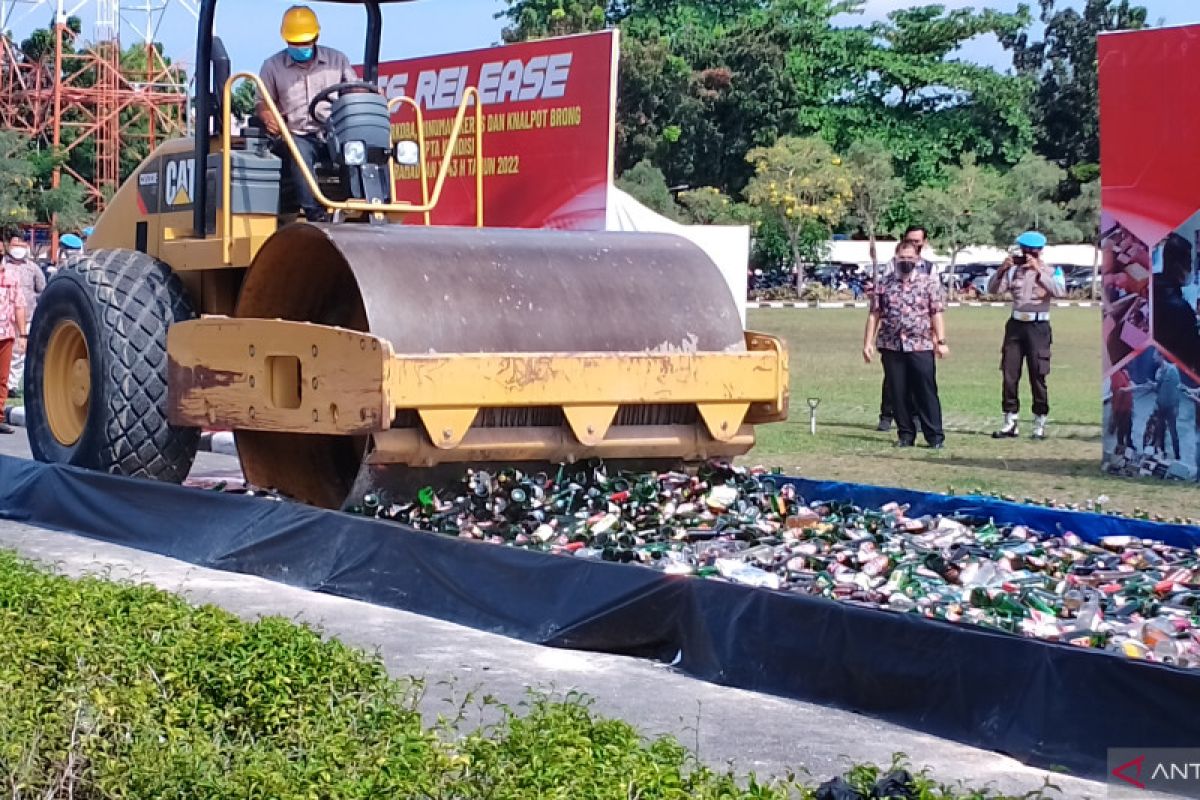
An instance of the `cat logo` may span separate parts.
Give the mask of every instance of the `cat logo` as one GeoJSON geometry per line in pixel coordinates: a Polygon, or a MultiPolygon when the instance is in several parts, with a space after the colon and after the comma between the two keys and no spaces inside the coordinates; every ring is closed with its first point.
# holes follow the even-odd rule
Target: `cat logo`
{"type": "Polygon", "coordinates": [[[194,158],[166,162],[164,171],[163,196],[169,206],[174,207],[190,205],[193,197],[195,170],[195,162],[194,158]]]}

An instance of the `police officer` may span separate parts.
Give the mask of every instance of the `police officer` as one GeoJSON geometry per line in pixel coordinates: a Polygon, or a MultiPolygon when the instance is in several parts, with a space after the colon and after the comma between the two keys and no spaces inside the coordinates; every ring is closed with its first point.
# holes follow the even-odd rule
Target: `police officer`
{"type": "MultiPolygon", "coordinates": [[[[287,47],[267,60],[260,69],[260,76],[293,138],[300,155],[310,172],[314,169],[318,153],[324,144],[321,138],[321,128],[309,113],[310,102],[321,92],[335,84],[360,81],[346,55],[332,48],[318,45],[320,29],[316,14],[307,6],[292,6],[284,15],[280,33],[287,47]]],[[[274,150],[286,161],[290,181],[295,188],[306,218],[310,221],[325,221],[328,217],[327,211],[317,205],[299,165],[295,164],[286,145],[280,141],[274,150]]],[[[268,133],[277,137],[281,132],[279,124],[260,99],[256,112],[268,133]]]]}
{"type": "Polygon", "coordinates": [[[1035,231],[1027,231],[1016,239],[1019,254],[1009,256],[1004,263],[992,276],[987,287],[990,294],[1012,293],[1012,313],[1006,325],[1002,349],[1001,369],[1003,375],[1002,408],[1005,416],[1002,428],[993,433],[993,438],[1010,438],[1019,436],[1019,386],[1023,363],[1027,364],[1033,401],[1034,424],[1032,435],[1034,439],[1044,439],[1049,408],[1046,379],[1050,370],[1052,337],[1049,313],[1052,299],[1065,296],[1065,287],[1056,280],[1053,268],[1043,262],[1041,255],[1047,241],[1044,235],[1035,231]]]}
{"type": "Polygon", "coordinates": [[[72,265],[82,257],[84,244],[83,239],[75,234],[63,234],[59,240],[59,254],[58,263],[49,267],[48,271],[52,274],[65,267],[72,265]]]}

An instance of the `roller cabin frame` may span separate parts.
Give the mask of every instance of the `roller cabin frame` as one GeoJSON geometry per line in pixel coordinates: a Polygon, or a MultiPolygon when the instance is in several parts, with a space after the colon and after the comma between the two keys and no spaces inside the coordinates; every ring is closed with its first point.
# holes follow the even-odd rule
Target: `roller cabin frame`
{"type": "MultiPolygon", "coordinates": [[[[168,291],[175,318],[155,323],[167,363],[158,365],[166,396],[147,390],[164,425],[154,442],[182,443],[186,456],[169,470],[146,468],[141,445],[124,443],[112,431],[112,417],[125,415],[94,356],[97,349],[121,350],[124,340],[46,312],[38,342],[51,349],[48,373],[35,376],[44,403],[32,402],[33,447],[38,458],[168,480],[181,480],[194,456],[194,441],[181,433],[211,426],[234,429],[247,478],[317,505],[339,506],[361,495],[364,475],[392,466],[414,473],[442,464],[559,462],[600,457],[613,461],[675,463],[741,455],[754,445],[753,425],[787,418],[788,366],[786,348],[775,336],[743,331],[722,278],[701,250],[675,237],[616,234],[567,234],[428,227],[468,113],[475,113],[476,223],[483,226],[482,100],[473,88],[464,97],[431,190],[426,172],[422,109],[408,97],[388,102],[388,113],[405,103],[416,113],[422,202],[397,200],[394,149],[388,151],[389,197],[329,199],[311,170],[304,177],[318,202],[337,213],[334,225],[280,224],[276,213],[235,213],[232,192],[235,142],[226,120],[236,81],[253,80],[294,158],[297,146],[260,79],[249,72],[232,75],[213,29],[217,0],[202,0],[199,11],[195,139],[165,142],[122,187],[97,225],[77,282],[82,287],[106,263],[99,280],[119,281],[131,271],[158,272],[153,291],[168,291]],[[596,272],[648,286],[643,264],[671,276],[673,317],[665,312],[632,337],[622,330],[636,325],[578,318],[604,288],[596,272]],[[555,324],[575,337],[562,353],[537,347],[493,304],[522,273],[537,283],[562,281],[566,311],[537,341],[555,345],[555,324]],[[452,289],[462,280],[463,325],[474,301],[479,329],[412,335],[400,300],[381,311],[391,293],[409,294],[407,311],[438,315],[409,290],[415,275],[432,270],[452,289]],[[174,210],[172,163],[192,158],[191,208],[174,210]],[[220,148],[219,180],[210,187],[207,166],[214,147],[220,148]],[[680,346],[698,330],[708,346],[680,346]],[[395,224],[418,213],[427,226],[395,224]],[[145,187],[154,187],[155,208],[146,208],[145,187]],[[90,407],[101,400],[110,409],[107,418],[90,407]],[[92,429],[107,424],[107,440],[92,429]]],[[[376,83],[382,30],[381,3],[412,0],[368,0],[364,81],[376,83]]],[[[625,309],[630,317],[645,318],[653,301],[625,309]]],[[[432,331],[443,321],[432,317],[415,325],[432,331]]],[[[557,298],[542,292],[540,307],[553,308],[557,298]]],[[[542,288],[525,286],[531,299],[542,288]]]]}

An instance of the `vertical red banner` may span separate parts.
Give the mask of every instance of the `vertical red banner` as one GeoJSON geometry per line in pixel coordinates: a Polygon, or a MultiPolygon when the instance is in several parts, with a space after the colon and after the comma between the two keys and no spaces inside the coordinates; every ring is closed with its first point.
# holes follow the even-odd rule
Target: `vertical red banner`
{"type": "MultiPolygon", "coordinates": [[[[455,118],[468,86],[478,89],[483,102],[484,223],[489,227],[509,227],[602,230],[605,226],[608,189],[612,182],[618,42],[616,31],[543,40],[461,53],[381,63],[379,83],[389,98],[412,97],[424,115],[425,155],[430,190],[445,159],[455,118]]],[[[444,189],[431,219],[435,225],[475,225],[476,198],[475,116],[469,112],[449,160],[444,189]]],[[[416,112],[410,104],[399,103],[392,118],[394,140],[417,140],[416,112]]],[[[418,167],[401,167],[398,171],[399,198],[413,202],[423,201],[418,167]]]]}
{"type": "Polygon", "coordinates": [[[1190,78],[1200,72],[1200,25],[1106,34],[1098,42],[1101,125],[1103,336],[1104,468],[1112,474],[1200,481],[1200,157],[1200,86],[1190,78]]]}

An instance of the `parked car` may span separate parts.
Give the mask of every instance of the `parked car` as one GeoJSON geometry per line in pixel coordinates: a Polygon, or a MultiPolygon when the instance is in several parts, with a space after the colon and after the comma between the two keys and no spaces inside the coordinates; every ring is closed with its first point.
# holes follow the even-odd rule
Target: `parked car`
{"type": "Polygon", "coordinates": [[[983,294],[986,290],[987,281],[999,265],[992,263],[970,263],[966,264],[958,264],[942,272],[941,279],[944,285],[949,291],[962,292],[969,286],[974,287],[977,292],[983,294]]]}
{"type": "Polygon", "coordinates": [[[1093,284],[1099,289],[1100,279],[1091,266],[1069,266],[1063,265],[1063,270],[1066,277],[1065,284],[1068,292],[1087,291],[1092,288],[1093,284]]]}
{"type": "Polygon", "coordinates": [[[998,267],[993,266],[985,273],[975,278],[971,283],[971,287],[977,295],[983,295],[987,293],[987,287],[990,280],[998,267]]]}
{"type": "Polygon", "coordinates": [[[855,264],[836,262],[825,262],[807,267],[809,278],[827,286],[834,286],[860,270],[855,264]]]}

